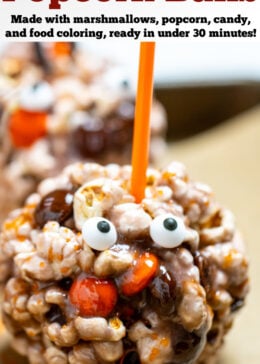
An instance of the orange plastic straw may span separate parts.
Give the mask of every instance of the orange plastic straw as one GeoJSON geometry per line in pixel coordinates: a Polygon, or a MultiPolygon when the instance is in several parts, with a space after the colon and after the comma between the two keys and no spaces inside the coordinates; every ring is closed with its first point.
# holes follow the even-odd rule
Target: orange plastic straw
{"type": "Polygon", "coordinates": [[[146,182],[146,171],[148,166],[150,134],[150,115],[152,102],[153,88],[153,76],[154,60],[155,42],[141,42],[140,46],[139,67],[138,81],[135,112],[134,133],[133,140],[132,163],[131,192],[134,197],[135,195],[136,202],[139,203],[144,197],[146,182]]]}

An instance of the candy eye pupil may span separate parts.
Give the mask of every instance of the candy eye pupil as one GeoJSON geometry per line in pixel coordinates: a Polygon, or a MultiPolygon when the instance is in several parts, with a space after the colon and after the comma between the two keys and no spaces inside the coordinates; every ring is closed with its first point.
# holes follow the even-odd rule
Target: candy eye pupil
{"type": "Polygon", "coordinates": [[[110,231],[110,227],[109,223],[103,220],[101,222],[100,220],[97,224],[97,227],[100,232],[104,233],[108,233],[110,231]]]}
{"type": "Polygon", "coordinates": [[[125,89],[129,88],[129,81],[125,79],[122,81],[122,87],[125,89]]]}
{"type": "Polygon", "coordinates": [[[39,82],[32,85],[32,89],[35,93],[40,86],[40,83],[39,82]]]}
{"type": "Polygon", "coordinates": [[[163,222],[164,227],[168,230],[171,231],[173,231],[177,229],[178,225],[177,221],[173,218],[169,217],[170,218],[166,218],[163,222]]]}

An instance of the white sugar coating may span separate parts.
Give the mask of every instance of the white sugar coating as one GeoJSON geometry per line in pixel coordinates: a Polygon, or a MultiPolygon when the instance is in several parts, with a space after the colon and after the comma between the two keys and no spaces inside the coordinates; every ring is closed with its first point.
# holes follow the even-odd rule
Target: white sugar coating
{"type": "Polygon", "coordinates": [[[97,342],[93,343],[93,345],[94,349],[98,356],[104,358],[105,361],[112,362],[118,360],[123,354],[124,350],[122,340],[120,340],[116,342],[102,341],[104,342],[97,342]]]}
{"type": "Polygon", "coordinates": [[[184,282],[183,291],[183,298],[178,308],[178,312],[181,318],[183,326],[189,331],[197,330],[201,328],[208,320],[208,324],[210,327],[212,317],[210,310],[205,303],[206,301],[206,295],[204,290],[200,285],[196,283],[191,281],[184,282]]]}
{"type": "Polygon", "coordinates": [[[27,87],[23,88],[20,94],[19,99],[19,103],[20,107],[26,110],[31,111],[47,111],[53,104],[55,100],[54,93],[52,87],[46,82],[42,81],[42,82],[36,84],[30,87],[27,87]]]}
{"type": "Polygon", "coordinates": [[[48,305],[43,292],[39,293],[37,293],[32,295],[29,299],[27,303],[27,307],[29,312],[35,316],[38,317],[42,317],[49,311],[50,307],[50,305],[48,305]]]}
{"type": "Polygon", "coordinates": [[[93,346],[87,343],[81,343],[74,347],[72,351],[70,352],[69,353],[68,358],[66,356],[66,364],[69,359],[69,363],[73,364],[77,364],[81,362],[84,363],[84,362],[92,364],[97,364],[97,361],[95,357],[95,352],[93,346]]]}
{"type": "Polygon", "coordinates": [[[94,266],[94,273],[99,277],[104,277],[118,274],[118,273],[126,271],[131,265],[134,259],[131,253],[127,250],[122,250],[119,252],[115,250],[107,250],[99,254],[99,255],[95,261],[94,266]]]}
{"type": "Polygon", "coordinates": [[[171,199],[172,195],[172,190],[167,186],[161,186],[157,187],[146,187],[145,192],[145,196],[149,199],[154,198],[152,199],[157,199],[160,201],[168,201],[171,199]]]}
{"type": "Polygon", "coordinates": [[[227,241],[231,239],[235,228],[235,224],[234,215],[228,210],[222,209],[224,210],[220,212],[219,217],[221,220],[221,225],[213,229],[204,228],[201,232],[201,239],[204,243],[204,241],[208,244],[213,244],[220,240],[226,239],[225,240],[227,241]]]}
{"type": "Polygon", "coordinates": [[[61,325],[57,323],[49,323],[51,324],[46,323],[43,329],[45,334],[49,339],[51,341],[54,343],[59,347],[70,347],[71,345],[75,345],[78,341],[79,340],[78,333],[73,323],[71,323],[67,325],[61,325]]]}
{"type": "Polygon", "coordinates": [[[109,321],[103,318],[87,318],[77,317],[75,320],[75,326],[80,336],[80,338],[86,341],[90,340],[99,341],[108,341],[117,342],[125,336],[125,328],[122,322],[117,318],[110,319],[109,321]]]}
{"type": "Polygon", "coordinates": [[[139,236],[146,235],[149,229],[152,220],[150,215],[146,213],[143,209],[139,204],[131,203],[123,203],[112,207],[108,213],[108,217],[113,221],[115,221],[116,225],[117,231],[122,234],[127,235],[132,238],[139,236]]]}
{"type": "Polygon", "coordinates": [[[53,363],[66,364],[67,362],[67,357],[63,351],[53,347],[50,347],[46,350],[45,357],[48,363],[49,362],[53,363]]]}

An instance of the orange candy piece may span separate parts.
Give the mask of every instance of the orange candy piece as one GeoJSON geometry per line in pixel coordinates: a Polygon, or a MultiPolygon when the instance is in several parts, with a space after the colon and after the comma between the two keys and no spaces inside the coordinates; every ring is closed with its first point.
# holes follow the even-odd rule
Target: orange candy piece
{"type": "Polygon", "coordinates": [[[9,129],[11,140],[15,147],[21,148],[25,148],[29,147],[37,140],[42,137],[46,135],[47,131],[47,112],[29,111],[21,109],[18,109],[11,114],[9,121],[9,129]]]}
{"type": "Polygon", "coordinates": [[[72,52],[72,47],[70,43],[68,42],[55,42],[53,45],[53,52],[54,56],[70,56],[72,52]]]}
{"type": "Polygon", "coordinates": [[[138,293],[144,289],[148,285],[150,281],[155,275],[158,268],[159,264],[157,257],[153,253],[146,252],[137,257],[132,267],[120,277],[120,284],[121,292],[126,296],[130,296],[138,293]]]}
{"type": "Polygon", "coordinates": [[[71,303],[77,307],[81,316],[90,316],[107,317],[113,310],[117,302],[117,290],[115,284],[110,280],[103,279],[99,279],[92,277],[85,278],[75,280],[69,292],[69,296],[71,303]]]}

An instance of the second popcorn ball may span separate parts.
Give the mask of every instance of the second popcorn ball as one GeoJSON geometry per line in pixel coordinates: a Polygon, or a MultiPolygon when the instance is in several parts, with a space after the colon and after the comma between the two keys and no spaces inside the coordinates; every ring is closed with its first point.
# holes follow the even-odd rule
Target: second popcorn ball
{"type": "MultiPolygon", "coordinates": [[[[34,44],[21,43],[18,48],[22,54],[21,60],[16,46],[10,45],[8,53],[0,57],[0,89],[5,97],[0,103],[0,165],[2,172],[0,178],[0,196],[2,203],[0,214],[0,223],[6,215],[11,210],[22,205],[29,194],[35,190],[38,183],[43,179],[57,174],[68,164],[77,161],[93,161],[103,164],[113,163],[124,164],[129,163],[131,159],[132,140],[135,106],[135,99],[130,76],[118,65],[109,64],[104,67],[104,59],[87,54],[76,47],[73,52],[65,57],[67,67],[62,71],[58,71],[52,62],[54,69],[50,73],[41,63],[32,61],[36,57],[34,44]],[[11,77],[9,67],[1,67],[1,61],[6,65],[18,64],[19,73],[11,77]],[[27,69],[30,77],[23,73],[27,69]],[[31,72],[36,66],[37,72],[31,72]],[[84,73],[82,69],[84,64],[84,73]]],[[[163,155],[166,145],[165,137],[166,125],[166,114],[164,108],[158,101],[154,99],[151,115],[151,141],[150,162],[156,162],[163,155]]],[[[58,63],[59,57],[55,58],[53,52],[48,51],[41,45],[38,49],[44,54],[51,54],[58,63]]],[[[64,44],[56,43],[55,46],[63,49],[64,44]]]]}
{"type": "Polygon", "coordinates": [[[236,312],[243,305],[248,289],[248,266],[243,243],[235,227],[232,213],[219,205],[215,200],[209,187],[191,180],[182,164],[174,162],[162,170],[148,169],[145,197],[138,205],[130,192],[131,166],[105,165],[79,163],[69,166],[57,177],[44,180],[38,187],[38,192],[28,198],[23,208],[13,211],[3,225],[0,244],[0,268],[1,280],[5,284],[3,306],[3,321],[13,337],[13,345],[20,354],[27,356],[31,364],[76,364],[120,363],[147,364],[214,363],[225,335],[230,328],[236,312]]]}

